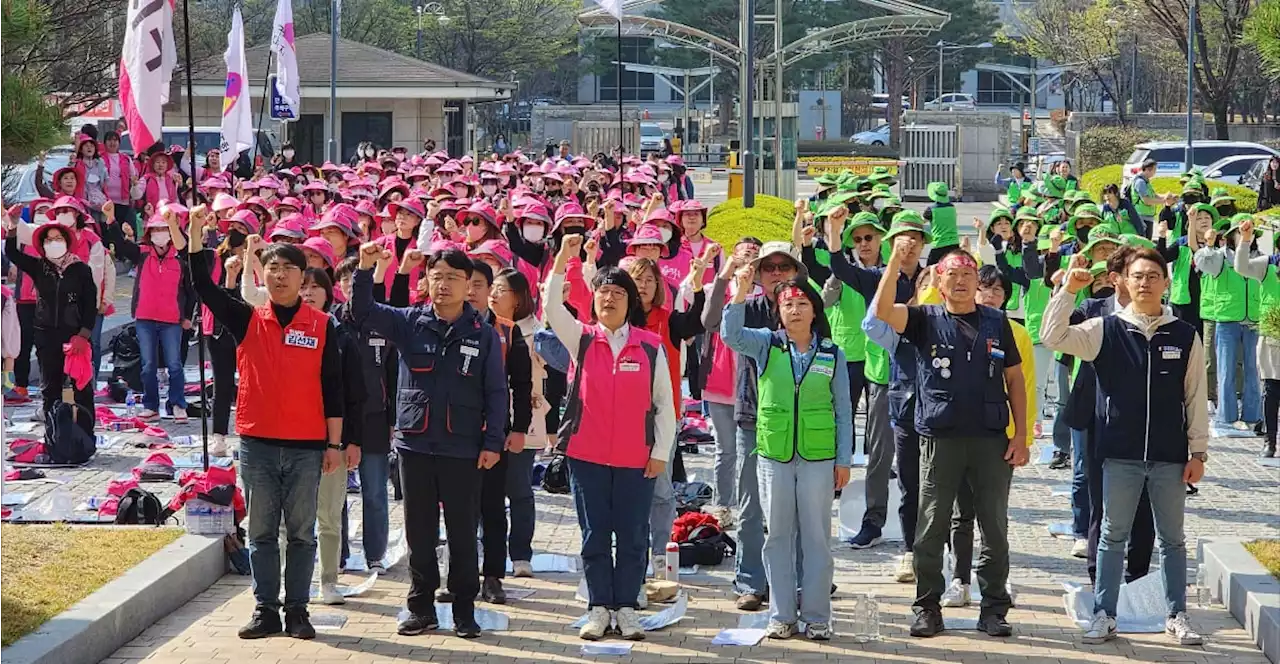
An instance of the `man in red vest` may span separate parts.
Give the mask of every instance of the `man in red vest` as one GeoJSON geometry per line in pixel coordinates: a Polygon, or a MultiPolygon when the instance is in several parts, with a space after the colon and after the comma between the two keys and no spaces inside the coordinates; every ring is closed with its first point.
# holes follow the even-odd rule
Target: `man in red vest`
{"type": "Polygon", "coordinates": [[[359,464],[359,446],[348,446],[345,460],[342,444],[344,397],[340,352],[334,319],[320,310],[303,305],[299,294],[307,258],[295,245],[271,244],[261,254],[269,302],[257,308],[231,296],[212,282],[209,264],[214,252],[204,250],[204,231],[215,219],[204,205],[192,209],[188,251],[196,290],[214,317],[230,331],[237,343],[238,386],[236,428],[241,437],[240,464],[249,515],[248,540],[256,606],[252,620],[237,632],[241,639],[263,638],[281,631],[279,532],[282,520],[287,533],[284,576],[284,631],[294,638],[309,639],[316,637],[306,609],[317,548],[314,533],[321,473],[344,472],[359,464]]]}

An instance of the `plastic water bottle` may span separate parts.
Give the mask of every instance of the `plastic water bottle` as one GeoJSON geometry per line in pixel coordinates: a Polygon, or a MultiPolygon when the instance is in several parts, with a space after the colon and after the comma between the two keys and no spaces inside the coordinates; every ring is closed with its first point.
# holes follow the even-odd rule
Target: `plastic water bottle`
{"type": "Polygon", "coordinates": [[[71,496],[65,489],[57,489],[50,494],[49,501],[48,515],[50,521],[64,521],[71,517],[74,507],[73,501],[71,496]]]}
{"type": "Polygon", "coordinates": [[[186,447],[195,445],[195,437],[191,435],[182,435],[180,436],[173,436],[168,439],[175,447],[186,447]]]}
{"type": "Polygon", "coordinates": [[[666,544],[665,551],[665,561],[664,578],[668,581],[675,582],[679,582],[679,547],[678,543],[671,541],[666,544]]]}
{"type": "Polygon", "coordinates": [[[126,418],[133,418],[137,416],[137,403],[135,394],[132,390],[128,390],[125,403],[126,407],[125,414],[126,418]]]}
{"type": "Polygon", "coordinates": [[[853,630],[855,640],[858,644],[880,639],[878,601],[874,593],[861,593],[854,595],[853,622],[853,630]]]}
{"type": "Polygon", "coordinates": [[[1207,571],[1205,564],[1199,564],[1197,567],[1196,584],[1196,603],[1201,608],[1208,608],[1212,602],[1211,591],[1208,586],[1207,571]]]}

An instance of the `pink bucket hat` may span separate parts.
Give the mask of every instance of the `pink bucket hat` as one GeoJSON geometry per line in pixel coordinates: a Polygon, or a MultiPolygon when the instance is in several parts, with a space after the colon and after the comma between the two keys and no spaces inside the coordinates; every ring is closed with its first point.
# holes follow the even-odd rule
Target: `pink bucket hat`
{"type": "Polygon", "coordinates": [[[336,267],[336,257],[331,246],[327,240],[319,237],[311,237],[304,241],[302,245],[305,254],[308,250],[318,254],[324,259],[330,269],[336,267]]]}
{"type": "Polygon", "coordinates": [[[512,252],[505,241],[501,240],[491,239],[482,243],[474,249],[469,251],[468,255],[472,257],[478,257],[482,255],[492,255],[504,268],[509,267],[512,263],[514,256],[512,252]]]}
{"type": "Polygon", "coordinates": [[[634,237],[627,241],[627,255],[635,255],[634,247],[642,245],[648,245],[659,246],[661,249],[661,258],[669,258],[669,249],[666,244],[662,239],[661,234],[657,226],[652,224],[643,224],[637,230],[634,237]]]}

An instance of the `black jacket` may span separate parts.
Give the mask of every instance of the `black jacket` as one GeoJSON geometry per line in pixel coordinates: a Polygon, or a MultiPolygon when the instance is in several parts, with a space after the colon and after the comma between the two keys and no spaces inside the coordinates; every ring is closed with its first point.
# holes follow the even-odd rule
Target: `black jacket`
{"type": "Polygon", "coordinates": [[[343,445],[353,444],[360,446],[363,440],[364,408],[368,393],[365,378],[364,362],[358,338],[357,328],[352,325],[345,325],[334,316],[334,330],[337,334],[341,359],[341,369],[344,391],[344,410],[342,440],[343,445]]]}
{"type": "Polygon", "coordinates": [[[396,360],[391,343],[381,335],[356,325],[350,314],[350,305],[345,303],[338,305],[333,314],[345,334],[351,338],[354,352],[359,355],[359,368],[362,376],[363,398],[359,404],[353,405],[353,409],[362,416],[361,442],[365,453],[388,453],[390,449],[390,429],[394,424],[394,409],[390,407],[388,388],[388,365],[396,360]],[[377,435],[366,429],[378,425],[386,435],[377,435]]]}
{"type": "Polygon", "coordinates": [[[34,324],[35,329],[44,333],[36,338],[38,344],[48,340],[61,344],[72,336],[84,330],[92,330],[96,323],[98,291],[88,264],[78,261],[69,264],[60,276],[49,260],[30,256],[19,248],[16,234],[10,234],[5,242],[5,253],[10,262],[33,280],[37,296],[34,324]]]}

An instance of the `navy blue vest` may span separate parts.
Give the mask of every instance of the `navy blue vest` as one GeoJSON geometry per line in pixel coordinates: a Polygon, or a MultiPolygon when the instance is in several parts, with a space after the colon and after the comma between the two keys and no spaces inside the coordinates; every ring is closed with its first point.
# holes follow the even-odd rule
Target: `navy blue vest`
{"type": "Polygon", "coordinates": [[[888,397],[890,419],[896,427],[914,429],[915,399],[916,382],[915,375],[917,360],[916,348],[906,338],[900,338],[893,355],[890,370],[890,381],[888,397]]]}
{"type": "Polygon", "coordinates": [[[1190,351],[1196,336],[1195,328],[1185,321],[1175,320],[1160,326],[1149,341],[1137,327],[1115,315],[1105,317],[1102,347],[1093,364],[1097,376],[1099,395],[1105,402],[1105,419],[1101,427],[1101,438],[1096,449],[1102,458],[1186,463],[1188,457],[1188,441],[1184,402],[1184,384],[1190,351]]]}
{"type": "Polygon", "coordinates": [[[920,435],[938,438],[983,437],[1004,437],[1009,420],[1009,409],[1004,380],[1005,353],[1011,350],[1001,347],[1005,317],[1001,311],[979,305],[980,321],[976,336],[971,342],[962,334],[954,319],[938,304],[919,308],[927,317],[925,343],[917,347],[916,375],[918,403],[915,414],[915,427],[920,435]]]}

